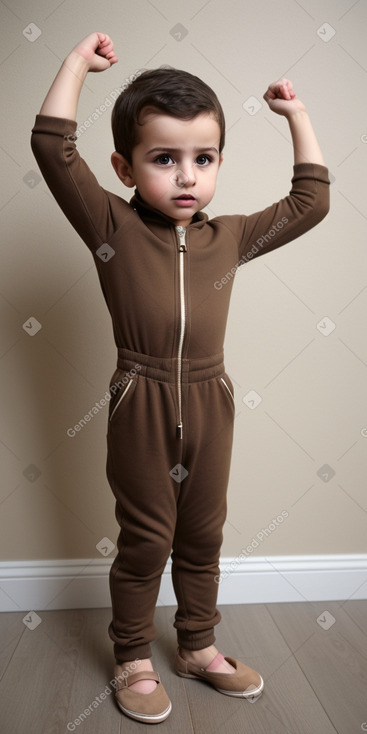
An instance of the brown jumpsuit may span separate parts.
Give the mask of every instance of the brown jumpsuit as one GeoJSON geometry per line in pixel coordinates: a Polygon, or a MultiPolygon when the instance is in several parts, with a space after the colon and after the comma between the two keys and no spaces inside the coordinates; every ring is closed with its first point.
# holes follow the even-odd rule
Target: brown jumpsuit
{"type": "Polygon", "coordinates": [[[220,216],[211,220],[202,212],[197,213],[188,227],[175,227],[166,216],[145,204],[137,191],[129,203],[102,188],[76,150],[76,121],[38,115],[32,133],[32,147],[41,171],[60,207],[93,254],[105,300],[111,315],[118,354],[117,368],[110,382],[111,398],[109,402],[107,476],[116,500],[116,516],[120,526],[117,555],[111,567],[110,582],[113,616],[109,629],[117,662],[149,657],[155,634],[153,619],[162,573],[172,550],[172,581],[178,603],[174,622],[179,645],[196,651],[215,643],[214,627],[222,618],[216,607],[222,530],[226,515],[226,495],[232,447],[234,409],[233,386],[223,364],[223,343],[235,268],[300,236],[324,218],[329,208],[329,182],[326,167],[314,163],[295,164],[290,195],[256,214],[220,216]]]}

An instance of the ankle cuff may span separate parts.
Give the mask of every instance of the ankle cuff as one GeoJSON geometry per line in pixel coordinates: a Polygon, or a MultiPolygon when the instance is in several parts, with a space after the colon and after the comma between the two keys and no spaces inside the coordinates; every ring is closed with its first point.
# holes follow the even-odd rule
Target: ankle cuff
{"type": "Polygon", "coordinates": [[[206,631],[206,634],[200,633],[196,636],[191,633],[188,633],[187,636],[180,630],[177,635],[177,640],[178,646],[183,648],[187,650],[195,651],[203,649],[209,647],[215,643],[215,638],[213,630],[206,631]]]}

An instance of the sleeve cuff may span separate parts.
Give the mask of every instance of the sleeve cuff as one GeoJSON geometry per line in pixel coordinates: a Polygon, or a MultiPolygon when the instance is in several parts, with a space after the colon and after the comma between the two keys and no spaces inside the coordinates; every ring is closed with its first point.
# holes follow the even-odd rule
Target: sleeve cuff
{"type": "Polygon", "coordinates": [[[75,132],[77,127],[77,121],[69,119],[38,114],[36,115],[35,124],[32,130],[32,133],[45,133],[59,135],[63,136],[71,134],[75,132]]]}
{"type": "Polygon", "coordinates": [[[328,168],[324,165],[313,163],[299,163],[293,165],[294,174],[292,179],[292,183],[295,181],[302,179],[312,179],[320,181],[330,185],[330,181],[328,175],[328,168]]]}

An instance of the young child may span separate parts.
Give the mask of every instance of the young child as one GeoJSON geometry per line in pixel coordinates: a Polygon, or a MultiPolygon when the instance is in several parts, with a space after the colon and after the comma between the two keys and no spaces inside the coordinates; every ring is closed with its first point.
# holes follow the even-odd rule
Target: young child
{"type": "Polygon", "coordinates": [[[103,71],[118,61],[109,36],[94,32],[78,44],[65,60],[45,100],[32,131],[32,147],[43,176],[64,213],[93,254],[103,293],[112,318],[118,354],[117,368],[110,382],[107,476],[116,500],[116,516],[121,529],[110,577],[113,618],[109,628],[116,660],[117,701],[124,714],[149,724],[163,721],[171,712],[171,703],[151,663],[151,643],[155,638],[153,619],[163,569],[172,550],[172,578],[177,601],[175,620],[178,644],[175,668],[178,675],[204,680],[226,695],[244,698],[261,694],[264,684],[261,675],[234,658],[224,657],[215,647],[214,627],[222,618],[216,607],[222,529],[226,515],[226,494],[231,455],[234,414],[233,387],[223,365],[223,344],[234,272],[239,266],[300,236],[323,219],[329,210],[329,177],[306,110],[286,78],[270,85],[264,97],[271,110],[287,118],[294,147],[294,165],[291,194],[264,210],[251,215],[218,216],[210,220],[201,210],[213,199],[225,138],[223,111],[214,92],[194,75],[167,67],[138,74],[116,101],[112,120],[115,148],[111,161],[120,181],[136,191],[130,203],[102,188],[77,152],[75,144],[77,104],[86,73],[103,71]]]}

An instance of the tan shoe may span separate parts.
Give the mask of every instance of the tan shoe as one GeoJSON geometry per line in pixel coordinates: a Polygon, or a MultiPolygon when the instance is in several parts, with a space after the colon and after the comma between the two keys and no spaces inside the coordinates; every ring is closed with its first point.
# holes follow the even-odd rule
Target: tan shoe
{"type": "Polygon", "coordinates": [[[264,687],[264,682],[260,674],[239,661],[229,657],[223,658],[237,671],[234,673],[219,673],[206,671],[206,668],[201,668],[183,659],[180,655],[178,649],[175,661],[175,670],[180,677],[200,679],[209,683],[217,690],[223,694],[236,697],[251,698],[259,696],[262,692],[264,687]]]}
{"type": "Polygon", "coordinates": [[[159,723],[167,718],[171,711],[172,705],[170,700],[160,680],[159,673],[150,671],[144,671],[128,675],[124,675],[122,666],[115,666],[115,679],[116,681],[115,696],[117,704],[124,714],[138,721],[146,723],[159,723]],[[138,681],[143,679],[148,680],[155,680],[158,684],[153,692],[146,694],[130,690],[129,686],[138,681]]]}

